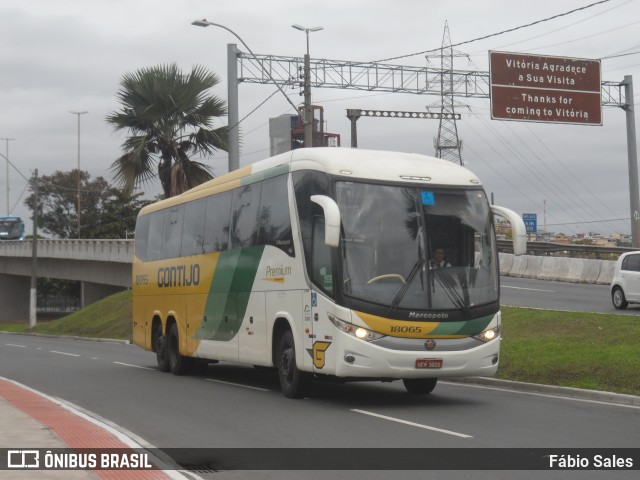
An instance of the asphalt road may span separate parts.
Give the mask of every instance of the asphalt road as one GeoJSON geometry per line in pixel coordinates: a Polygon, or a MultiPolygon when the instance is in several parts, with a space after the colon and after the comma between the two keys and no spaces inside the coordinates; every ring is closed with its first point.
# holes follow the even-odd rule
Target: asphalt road
{"type": "MultiPolygon", "coordinates": [[[[512,391],[480,386],[441,382],[430,396],[408,396],[401,383],[316,384],[311,399],[289,400],[280,393],[276,376],[249,367],[223,363],[211,366],[203,373],[182,378],[157,371],[153,354],[130,345],[0,333],[0,376],[10,378],[55,397],[63,399],[119,425],[157,447],[167,448],[258,447],[288,448],[293,447],[379,448],[375,452],[382,456],[388,448],[508,448],[619,448],[640,446],[640,408],[512,391]]],[[[203,478],[415,478],[428,478],[425,472],[345,471],[319,471],[304,472],[236,472],[200,473],[203,478]]],[[[480,478],[495,479],[522,478],[603,478],[602,472],[478,471],[438,471],[438,478],[455,479],[480,478]]],[[[637,478],[637,472],[616,472],[611,478],[637,478]]]]}
{"type": "Polygon", "coordinates": [[[609,285],[580,284],[501,276],[501,305],[521,306],[557,310],[563,310],[602,313],[612,313],[630,315],[640,315],[640,304],[632,304],[625,310],[616,310],[612,305],[609,285]]]}

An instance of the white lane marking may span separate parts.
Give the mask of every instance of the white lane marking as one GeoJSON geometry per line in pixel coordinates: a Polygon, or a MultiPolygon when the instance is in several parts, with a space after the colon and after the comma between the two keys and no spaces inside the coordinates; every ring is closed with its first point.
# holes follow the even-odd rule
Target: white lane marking
{"type": "Polygon", "coordinates": [[[80,357],[82,355],[69,353],[65,352],[55,351],[50,351],[50,353],[54,353],[59,354],[76,357],[80,357]]]}
{"type": "Polygon", "coordinates": [[[473,438],[473,436],[465,434],[421,424],[379,414],[362,410],[356,409],[351,409],[351,411],[395,422],[407,425],[430,430],[437,432],[456,436],[464,438],[473,438]]]}
{"type": "Polygon", "coordinates": [[[530,288],[511,286],[501,285],[501,288],[506,288],[522,290],[537,291],[542,292],[546,292],[555,293],[555,291],[553,290],[538,289],[534,288],[530,288]]]}
{"type": "Polygon", "coordinates": [[[451,382],[444,381],[441,383],[453,386],[466,387],[482,389],[492,390],[523,395],[527,395],[551,398],[552,399],[556,399],[589,403],[617,407],[636,409],[640,410],[640,406],[613,402],[609,402],[601,400],[593,400],[568,396],[561,393],[556,394],[522,391],[519,390],[488,385],[477,385],[465,383],[451,382]]]}
{"type": "Polygon", "coordinates": [[[260,391],[265,392],[269,392],[270,390],[257,387],[250,386],[236,383],[229,382],[213,379],[204,379],[207,381],[224,384],[233,386],[246,388],[260,391]]]}
{"type": "Polygon", "coordinates": [[[149,370],[156,370],[156,369],[148,367],[146,367],[138,365],[131,364],[115,361],[117,362],[112,362],[115,364],[131,367],[149,370]]]}
{"type": "Polygon", "coordinates": [[[8,346],[24,348],[28,348],[24,345],[12,344],[8,344],[8,343],[4,345],[8,346]]]}

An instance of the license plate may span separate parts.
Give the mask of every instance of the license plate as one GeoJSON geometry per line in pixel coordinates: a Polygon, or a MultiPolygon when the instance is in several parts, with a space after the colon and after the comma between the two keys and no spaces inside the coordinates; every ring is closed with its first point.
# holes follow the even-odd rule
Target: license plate
{"type": "Polygon", "coordinates": [[[438,369],[442,367],[443,361],[442,359],[417,359],[415,365],[416,369],[438,369]]]}

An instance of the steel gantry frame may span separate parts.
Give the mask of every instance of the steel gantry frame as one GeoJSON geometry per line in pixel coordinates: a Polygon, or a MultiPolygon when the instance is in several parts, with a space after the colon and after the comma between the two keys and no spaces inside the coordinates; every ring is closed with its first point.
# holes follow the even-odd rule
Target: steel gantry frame
{"type": "MultiPolygon", "coordinates": [[[[311,58],[310,63],[311,86],[315,88],[329,88],[424,95],[442,95],[443,76],[448,76],[447,82],[450,82],[454,96],[469,98],[489,98],[490,91],[489,80],[489,72],[469,70],[445,70],[428,66],[422,67],[387,64],[372,62],[368,63],[311,58]]],[[[271,84],[275,83],[281,86],[299,84],[299,70],[304,67],[304,58],[294,57],[256,54],[255,59],[249,54],[237,51],[238,72],[237,81],[246,83],[271,84]]],[[[602,81],[602,105],[624,108],[627,104],[623,99],[625,82],[602,81]]]]}

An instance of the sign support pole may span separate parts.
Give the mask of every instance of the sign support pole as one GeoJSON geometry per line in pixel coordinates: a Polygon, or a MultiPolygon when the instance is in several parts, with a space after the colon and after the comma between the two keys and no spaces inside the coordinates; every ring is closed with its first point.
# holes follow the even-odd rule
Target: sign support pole
{"type": "Polygon", "coordinates": [[[635,130],[635,111],[633,101],[633,84],[631,75],[624,76],[625,100],[625,105],[623,108],[626,113],[627,141],[629,177],[630,207],[632,246],[634,248],[640,248],[640,195],[638,183],[637,147],[635,130]]]}

